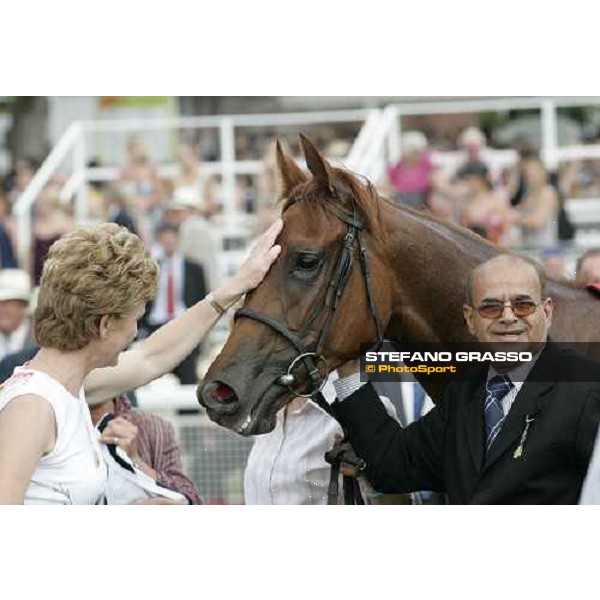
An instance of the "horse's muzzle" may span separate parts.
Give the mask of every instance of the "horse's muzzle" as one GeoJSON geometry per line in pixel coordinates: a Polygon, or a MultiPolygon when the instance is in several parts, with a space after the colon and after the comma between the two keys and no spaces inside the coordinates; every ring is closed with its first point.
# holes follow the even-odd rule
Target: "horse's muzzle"
{"type": "Polygon", "coordinates": [[[233,387],[221,381],[211,381],[198,388],[197,395],[199,401],[202,406],[213,411],[219,415],[227,416],[234,415],[240,409],[240,401],[233,387]]]}

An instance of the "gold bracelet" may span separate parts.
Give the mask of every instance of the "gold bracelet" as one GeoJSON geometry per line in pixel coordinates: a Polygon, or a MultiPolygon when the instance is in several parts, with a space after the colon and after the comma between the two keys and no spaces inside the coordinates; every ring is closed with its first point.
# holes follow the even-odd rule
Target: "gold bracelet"
{"type": "Polygon", "coordinates": [[[219,315],[220,317],[224,315],[227,311],[227,309],[225,308],[216,300],[211,291],[205,298],[213,308],[219,315]]]}

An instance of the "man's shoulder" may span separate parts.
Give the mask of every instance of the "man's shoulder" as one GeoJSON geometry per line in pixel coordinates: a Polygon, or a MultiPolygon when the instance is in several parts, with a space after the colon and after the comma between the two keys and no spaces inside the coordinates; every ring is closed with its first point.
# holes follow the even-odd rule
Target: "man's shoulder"
{"type": "Polygon", "coordinates": [[[204,270],[203,266],[201,265],[197,262],[187,257],[184,257],[184,265],[186,269],[190,271],[203,272],[204,270]]]}
{"type": "Polygon", "coordinates": [[[572,381],[587,382],[598,382],[600,386],[600,363],[585,356],[582,352],[582,348],[557,344],[553,344],[556,350],[557,364],[557,376],[571,375],[578,378],[572,381]]]}

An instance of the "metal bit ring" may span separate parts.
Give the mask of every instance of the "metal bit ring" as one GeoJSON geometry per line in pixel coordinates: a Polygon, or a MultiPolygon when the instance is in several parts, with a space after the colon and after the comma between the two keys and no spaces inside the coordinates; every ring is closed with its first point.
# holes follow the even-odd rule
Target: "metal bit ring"
{"type": "MultiPolygon", "coordinates": [[[[301,354],[295,358],[289,366],[286,374],[279,378],[279,384],[284,385],[294,394],[299,397],[304,397],[308,398],[317,392],[321,391],[326,382],[327,377],[321,377],[321,380],[318,386],[309,393],[300,393],[293,389],[293,385],[297,380],[292,372],[299,361],[304,360],[308,357],[315,357],[318,366],[319,362],[323,364],[325,368],[325,373],[328,373],[328,366],[326,361],[323,356],[313,352],[309,352],[301,354]]],[[[319,372],[316,367],[308,373],[312,377],[313,374],[319,372]]]]}

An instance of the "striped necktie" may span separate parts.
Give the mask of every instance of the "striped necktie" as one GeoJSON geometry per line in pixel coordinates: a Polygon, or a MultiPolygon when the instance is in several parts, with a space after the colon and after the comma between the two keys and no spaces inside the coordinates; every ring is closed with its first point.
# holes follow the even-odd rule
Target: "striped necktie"
{"type": "Polygon", "coordinates": [[[502,404],[502,400],[514,385],[508,376],[504,375],[497,375],[488,381],[486,388],[486,396],[484,409],[486,429],[486,451],[490,448],[497,436],[502,426],[505,416],[502,404]]]}

